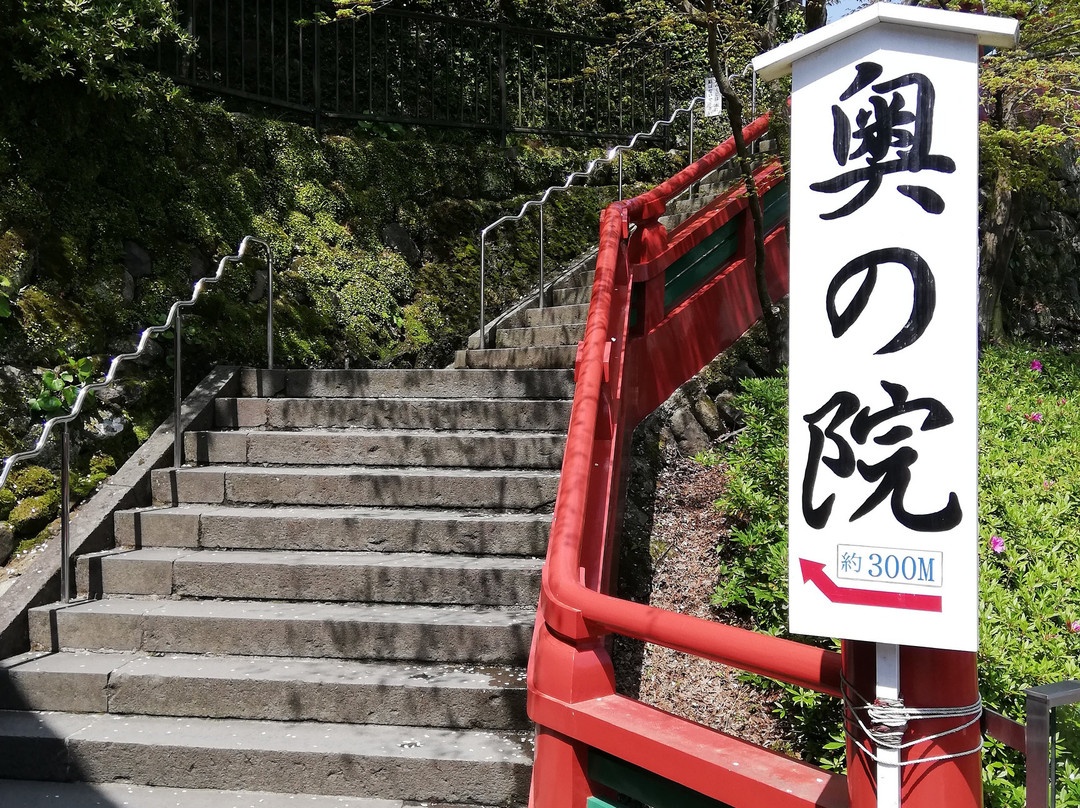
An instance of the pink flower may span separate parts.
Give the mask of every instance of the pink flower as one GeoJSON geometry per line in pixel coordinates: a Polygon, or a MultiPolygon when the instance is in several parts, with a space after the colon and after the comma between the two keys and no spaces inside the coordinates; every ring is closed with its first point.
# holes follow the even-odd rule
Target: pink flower
{"type": "Polygon", "coordinates": [[[1042,423],[1043,419],[1043,415],[1038,412],[1033,412],[1024,417],[1030,421],[1036,423],[1042,423]]]}
{"type": "Polygon", "coordinates": [[[1012,408],[1012,406],[1011,404],[1007,404],[1005,409],[1006,409],[1007,412],[1011,412],[1012,408]]]}
{"type": "Polygon", "coordinates": [[[1060,404],[1058,405],[1064,406],[1066,403],[1066,399],[1064,398],[1060,398],[1058,403],[1060,404]]]}
{"type": "Polygon", "coordinates": [[[1042,363],[1038,360],[1033,360],[1030,366],[1032,370],[1038,373],[1041,373],[1043,369],[1042,363]]]}
{"type": "Polygon", "coordinates": [[[1044,480],[1043,484],[1043,488],[1045,489],[1049,489],[1054,485],[1054,481],[1044,480]]]}
{"type": "Polygon", "coordinates": [[[1069,625],[1069,630],[1074,633],[1080,633],[1080,620],[1073,620],[1069,625]]]}
{"type": "Polygon", "coordinates": [[[1005,548],[1005,541],[1000,537],[995,535],[991,537],[990,544],[991,550],[996,554],[1000,554],[1004,552],[1005,548]]]}

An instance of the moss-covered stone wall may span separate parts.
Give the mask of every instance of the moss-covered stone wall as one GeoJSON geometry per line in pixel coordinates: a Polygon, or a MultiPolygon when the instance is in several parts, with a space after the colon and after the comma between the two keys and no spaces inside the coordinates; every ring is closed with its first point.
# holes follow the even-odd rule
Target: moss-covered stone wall
{"type": "MultiPolygon", "coordinates": [[[[275,252],[276,361],[291,366],[442,366],[477,325],[479,229],[601,153],[598,149],[555,147],[526,139],[505,147],[463,135],[368,127],[320,134],[294,123],[232,112],[174,90],[158,92],[136,102],[92,99],[73,81],[20,87],[13,97],[0,100],[0,458],[33,444],[42,422],[80,381],[79,367],[99,378],[111,356],[131,349],[142,326],[163,321],[170,305],[250,233],[269,240],[275,252]],[[42,383],[47,368],[54,388],[42,383]]],[[[169,410],[172,342],[164,338],[128,372],[116,390],[100,395],[74,438],[81,487],[129,455],[169,410]]],[[[184,319],[185,387],[189,389],[214,363],[265,363],[265,267],[259,259],[228,269],[224,280],[184,319]]],[[[610,172],[595,186],[555,196],[545,216],[546,255],[550,265],[569,260],[595,242],[600,210],[614,195],[610,172]]],[[[490,244],[487,311],[497,311],[535,281],[537,257],[536,220],[531,218],[499,228],[490,244]]],[[[630,187],[669,176],[685,159],[655,149],[625,162],[630,187]]],[[[41,528],[33,520],[17,527],[22,538],[41,528]]],[[[56,468],[52,451],[41,463],[56,468]]]]}

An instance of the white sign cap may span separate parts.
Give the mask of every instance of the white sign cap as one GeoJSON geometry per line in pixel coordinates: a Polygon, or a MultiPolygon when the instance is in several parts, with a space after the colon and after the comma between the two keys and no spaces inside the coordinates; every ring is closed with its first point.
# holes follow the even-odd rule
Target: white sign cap
{"type": "Polygon", "coordinates": [[[1018,21],[1014,19],[879,2],[849,15],[834,23],[791,41],[753,59],[753,67],[762,80],[772,80],[790,74],[792,62],[879,23],[895,23],[975,36],[979,45],[1002,48],[1012,48],[1018,44],[1018,21]]]}

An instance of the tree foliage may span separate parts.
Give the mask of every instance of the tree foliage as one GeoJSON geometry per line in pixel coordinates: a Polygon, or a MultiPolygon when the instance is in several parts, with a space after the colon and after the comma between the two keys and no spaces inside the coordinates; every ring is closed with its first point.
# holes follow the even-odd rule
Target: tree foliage
{"type": "Polygon", "coordinates": [[[1018,48],[998,51],[982,60],[981,83],[984,118],[979,127],[984,194],[981,246],[980,335],[983,339],[1003,337],[1002,292],[1010,278],[1010,263],[1026,194],[1054,192],[1049,172],[1062,161],[1066,144],[1080,145],[1080,2],[1076,0],[989,0],[987,12],[1020,19],[1020,42],[1018,48]]]}
{"type": "Polygon", "coordinates": [[[33,84],[62,76],[79,81],[91,92],[102,97],[135,98],[147,92],[147,73],[135,57],[157,43],[170,40],[190,45],[190,38],[179,25],[174,2],[170,0],[113,0],[106,2],[91,0],[17,0],[0,6],[0,88],[9,83],[13,76],[33,84]]]}
{"type": "Polygon", "coordinates": [[[1020,21],[1020,45],[1015,49],[999,50],[983,60],[981,78],[985,119],[981,126],[982,164],[987,172],[1004,172],[1016,190],[1043,189],[1048,178],[1047,169],[1061,160],[1061,147],[1067,143],[1080,144],[1080,2],[1076,0],[989,0],[988,13],[1017,17],[1020,21]]]}

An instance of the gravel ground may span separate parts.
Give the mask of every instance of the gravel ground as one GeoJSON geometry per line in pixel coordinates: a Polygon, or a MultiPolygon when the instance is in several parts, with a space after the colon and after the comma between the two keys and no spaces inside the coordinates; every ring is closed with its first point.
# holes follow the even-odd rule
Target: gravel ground
{"type": "MultiPolygon", "coordinates": [[[[715,585],[717,562],[715,548],[725,531],[723,518],[714,505],[726,482],[726,469],[721,466],[706,467],[686,457],[669,456],[656,474],[651,519],[647,513],[628,520],[627,547],[623,559],[622,596],[649,603],[660,608],[721,622],[734,622],[710,606],[709,598],[715,585]]],[[[774,748],[782,745],[781,730],[770,708],[769,698],[758,689],[739,681],[739,672],[724,665],[649,644],[618,638],[613,652],[618,691],[669,712],[754,743],[774,748]]],[[[639,467],[631,484],[631,500],[642,501],[654,483],[642,480],[643,470],[639,467]]]]}

